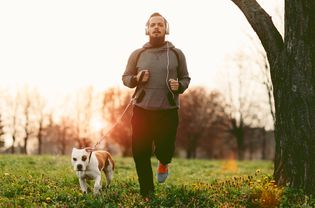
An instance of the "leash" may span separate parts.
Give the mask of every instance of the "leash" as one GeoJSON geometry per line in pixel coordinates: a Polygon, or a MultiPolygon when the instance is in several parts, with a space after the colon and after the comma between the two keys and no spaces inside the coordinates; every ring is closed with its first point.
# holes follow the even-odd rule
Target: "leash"
{"type": "Polygon", "coordinates": [[[92,151],[95,150],[96,150],[96,148],[106,137],[118,124],[122,121],[123,117],[126,113],[130,107],[138,98],[136,95],[137,95],[139,89],[139,85],[140,87],[142,83],[141,84],[144,75],[144,71],[142,71],[140,75],[137,87],[130,101],[119,118],[112,126],[110,129],[108,129],[98,142],[95,144],[92,151]]]}
{"type": "Polygon", "coordinates": [[[95,144],[93,149],[96,149],[96,146],[100,144],[113,129],[121,122],[124,115],[132,104],[133,104],[134,98],[132,98],[123,112],[119,119],[113,124],[111,128],[106,131],[106,132],[96,144],[95,144]]]}

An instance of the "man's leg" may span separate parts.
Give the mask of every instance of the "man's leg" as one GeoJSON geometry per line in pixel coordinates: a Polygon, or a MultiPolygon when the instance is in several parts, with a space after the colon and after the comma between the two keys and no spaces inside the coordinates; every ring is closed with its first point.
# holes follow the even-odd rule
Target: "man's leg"
{"type": "Polygon", "coordinates": [[[162,124],[155,130],[157,130],[156,134],[159,135],[154,139],[155,145],[155,152],[156,156],[159,161],[157,172],[157,179],[159,183],[163,183],[166,179],[167,178],[169,173],[169,169],[168,165],[171,161],[175,150],[175,143],[176,135],[178,124],[178,115],[177,110],[173,110],[169,111],[161,112],[161,114],[157,116],[157,120],[156,123],[162,124]]]}
{"type": "Polygon", "coordinates": [[[170,110],[166,111],[163,111],[156,117],[156,121],[158,125],[155,129],[157,135],[154,139],[155,147],[155,154],[157,158],[161,163],[165,165],[171,162],[175,149],[175,145],[177,129],[178,125],[178,114],[177,110],[170,110]]]}
{"type": "Polygon", "coordinates": [[[140,191],[141,195],[146,196],[154,192],[153,176],[151,164],[152,144],[152,137],[150,129],[150,117],[146,111],[135,106],[133,113],[132,122],[132,150],[137,172],[139,184],[140,184],[140,191]]]}

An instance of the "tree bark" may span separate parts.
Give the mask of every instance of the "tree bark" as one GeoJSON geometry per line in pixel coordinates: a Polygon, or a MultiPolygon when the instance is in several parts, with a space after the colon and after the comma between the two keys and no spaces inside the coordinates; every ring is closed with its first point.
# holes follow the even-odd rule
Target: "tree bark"
{"type": "Polygon", "coordinates": [[[315,56],[315,2],[312,0],[285,0],[285,36],[283,41],[280,34],[276,29],[269,16],[259,5],[255,0],[232,0],[241,10],[259,37],[266,51],[270,67],[270,71],[273,85],[274,93],[276,115],[275,130],[276,148],[274,177],[279,185],[288,185],[295,188],[302,188],[307,194],[315,194],[315,159],[315,56]]]}

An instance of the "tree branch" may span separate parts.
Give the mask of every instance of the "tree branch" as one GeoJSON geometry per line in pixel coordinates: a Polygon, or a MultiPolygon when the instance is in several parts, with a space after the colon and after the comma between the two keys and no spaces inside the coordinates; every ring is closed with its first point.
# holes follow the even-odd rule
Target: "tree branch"
{"type": "Polygon", "coordinates": [[[273,23],[271,18],[267,12],[258,4],[256,0],[232,0],[233,3],[239,7],[258,36],[264,48],[265,48],[270,65],[274,64],[277,57],[283,47],[283,40],[281,35],[273,23]]]}

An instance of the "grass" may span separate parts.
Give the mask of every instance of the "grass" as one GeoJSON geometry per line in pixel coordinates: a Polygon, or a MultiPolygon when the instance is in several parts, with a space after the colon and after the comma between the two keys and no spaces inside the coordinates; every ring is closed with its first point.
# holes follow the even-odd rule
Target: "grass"
{"type": "MultiPolygon", "coordinates": [[[[126,207],[251,207],[315,207],[315,199],[305,197],[302,192],[285,188],[277,187],[272,179],[273,165],[271,161],[245,161],[241,162],[231,161],[189,160],[175,158],[172,163],[170,176],[165,184],[156,184],[156,195],[150,201],[146,201],[138,194],[139,190],[134,164],[132,158],[125,158],[115,157],[116,165],[113,182],[109,190],[103,190],[101,195],[93,196],[90,189],[88,194],[82,194],[75,173],[72,169],[69,156],[33,156],[11,155],[0,155],[0,207],[126,207]]],[[[154,170],[157,164],[156,158],[151,158],[154,170]]],[[[103,187],[105,182],[103,177],[103,187]]],[[[90,188],[94,185],[90,183],[90,188]]]]}

